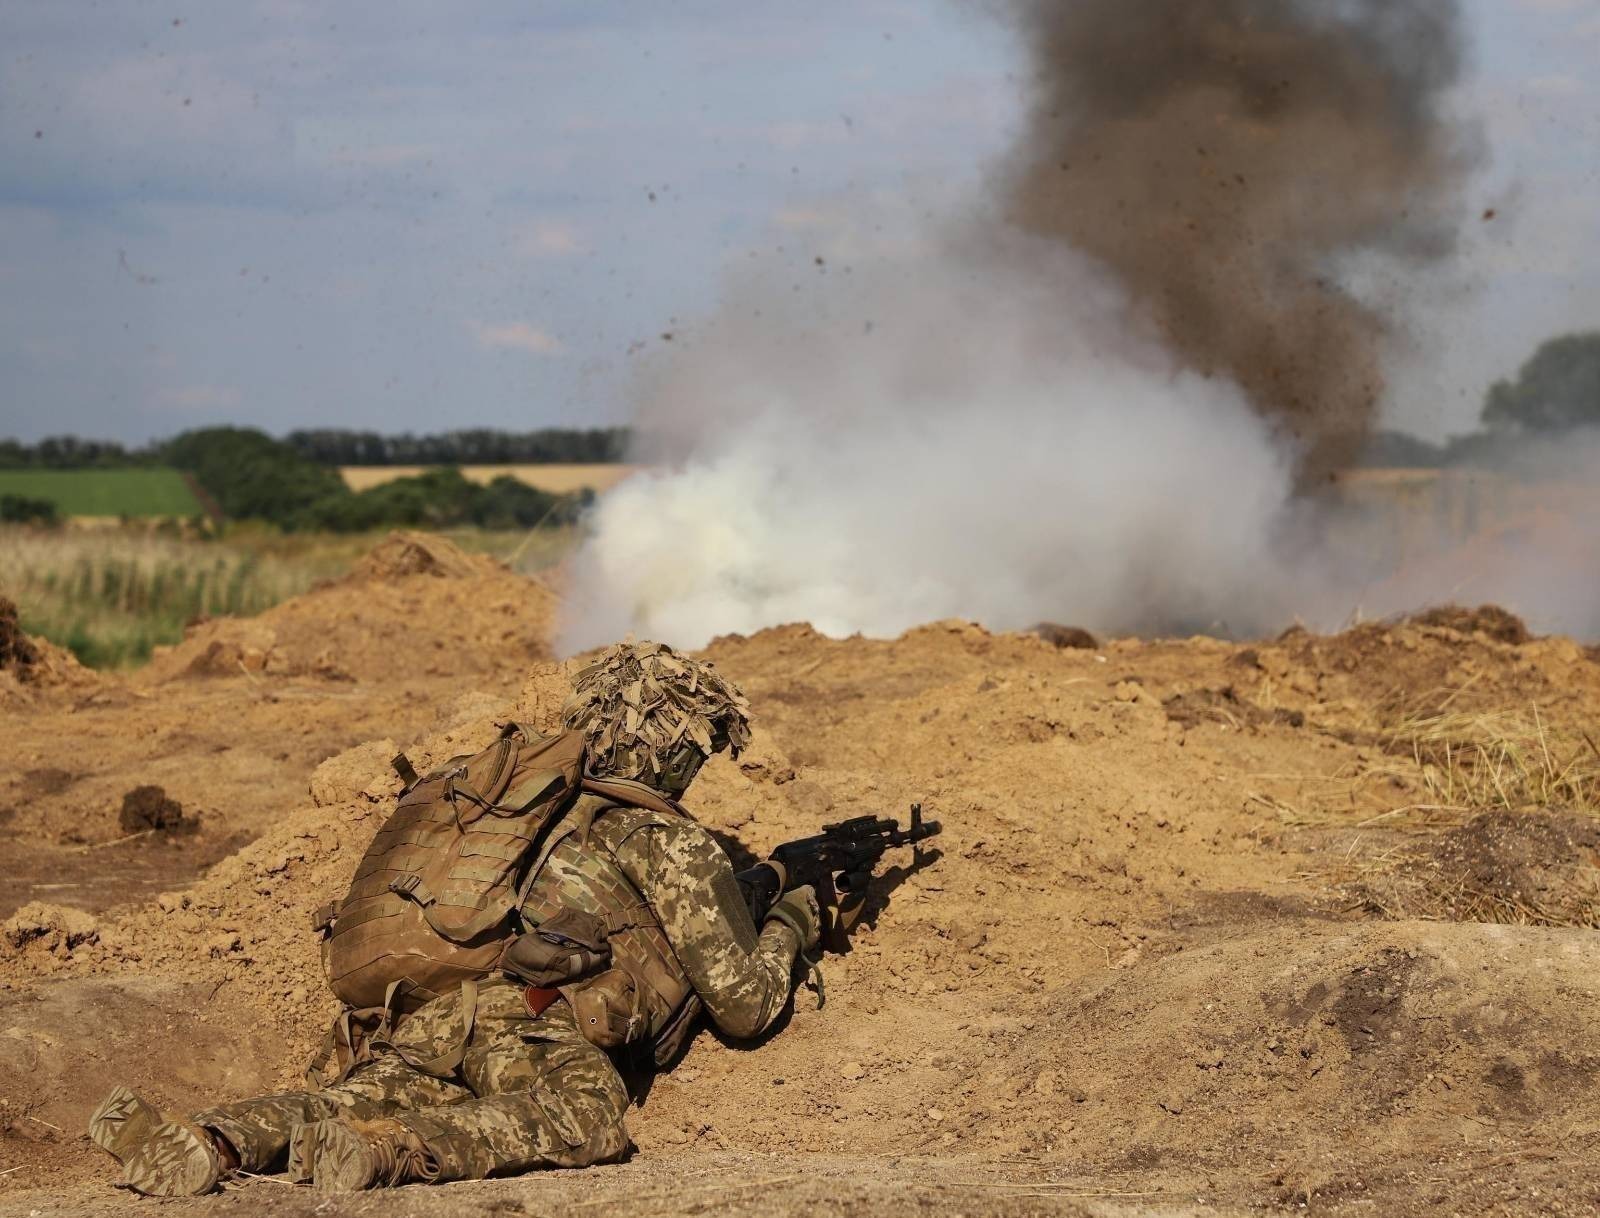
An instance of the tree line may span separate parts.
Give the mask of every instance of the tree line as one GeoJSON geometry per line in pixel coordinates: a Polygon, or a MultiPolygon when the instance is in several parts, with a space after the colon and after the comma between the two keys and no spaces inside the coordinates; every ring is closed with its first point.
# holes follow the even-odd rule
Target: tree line
{"type": "MultiPolygon", "coordinates": [[[[502,529],[573,523],[594,500],[591,490],[556,496],[505,474],[483,486],[468,479],[451,464],[358,491],[350,490],[334,466],[310,459],[291,444],[250,428],[216,427],[189,431],[162,443],[148,463],[172,467],[189,474],[227,519],[266,521],[286,531],[319,530],[345,532],[390,527],[443,527],[467,525],[502,529]]],[[[37,445],[57,468],[95,469],[117,465],[109,446],[67,444],[57,439],[37,445]]],[[[0,496],[0,519],[45,525],[55,523],[57,514],[54,503],[12,495],[0,496]]]]}
{"type": "Polygon", "coordinates": [[[1600,331],[1564,335],[1544,342],[1510,379],[1497,380],[1487,392],[1480,416],[1480,430],[1435,445],[1401,432],[1381,432],[1373,437],[1361,462],[1370,467],[1495,467],[1513,463],[1519,454],[1531,446],[1542,446],[1590,429],[1600,434],[1600,331]]]}
{"type": "Polygon", "coordinates": [[[166,444],[164,452],[169,464],[192,475],[228,518],[264,520],[287,530],[360,531],[384,527],[444,527],[469,524],[491,529],[570,524],[593,502],[591,490],[556,496],[505,474],[484,485],[470,481],[455,466],[444,466],[358,491],[351,490],[333,466],[309,459],[289,443],[252,429],[222,427],[186,432],[166,444]]]}
{"type": "Polygon", "coordinates": [[[284,442],[308,459],[326,464],[360,466],[412,465],[575,464],[615,463],[623,460],[629,437],[627,428],[586,429],[549,428],[526,432],[515,432],[487,429],[466,429],[431,435],[385,435],[377,432],[328,429],[292,431],[284,442]]]}
{"type": "MultiPolygon", "coordinates": [[[[588,464],[617,462],[623,459],[629,440],[628,428],[550,428],[521,432],[486,429],[465,429],[430,435],[385,435],[377,432],[336,429],[296,430],[280,442],[308,462],[332,466],[524,464],[588,464]]],[[[177,465],[171,453],[184,444],[185,435],[132,448],[113,441],[83,439],[75,436],[52,436],[31,445],[12,439],[0,439],[0,468],[37,468],[70,469],[177,465]]]]}

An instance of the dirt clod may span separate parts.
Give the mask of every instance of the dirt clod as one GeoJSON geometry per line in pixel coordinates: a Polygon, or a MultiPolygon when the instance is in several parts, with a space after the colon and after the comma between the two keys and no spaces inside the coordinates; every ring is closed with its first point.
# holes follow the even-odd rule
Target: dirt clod
{"type": "Polygon", "coordinates": [[[1083,628],[1044,622],[1033,627],[1031,632],[1057,648],[1096,650],[1101,646],[1093,634],[1083,628]]]}
{"type": "Polygon", "coordinates": [[[162,787],[155,785],[141,785],[130,790],[124,795],[119,815],[119,826],[126,833],[152,831],[168,833],[193,830],[196,826],[195,818],[187,816],[181,804],[168,796],[162,787]]]}

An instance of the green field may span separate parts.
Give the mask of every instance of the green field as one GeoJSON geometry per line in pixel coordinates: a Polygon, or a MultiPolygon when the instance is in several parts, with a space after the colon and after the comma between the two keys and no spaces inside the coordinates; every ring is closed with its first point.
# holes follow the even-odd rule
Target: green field
{"type": "Polygon", "coordinates": [[[164,468],[119,468],[115,469],[48,470],[0,470],[0,493],[52,501],[61,517],[193,517],[202,509],[177,471],[164,468]]]}

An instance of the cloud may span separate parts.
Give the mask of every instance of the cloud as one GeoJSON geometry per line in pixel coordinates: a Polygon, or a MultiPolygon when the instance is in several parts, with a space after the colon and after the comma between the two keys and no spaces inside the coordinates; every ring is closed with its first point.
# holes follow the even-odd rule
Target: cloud
{"type": "Polygon", "coordinates": [[[511,321],[497,324],[473,323],[473,328],[480,346],[489,349],[515,349],[545,356],[556,356],[564,353],[565,347],[561,340],[544,330],[524,321],[511,321]]]}
{"type": "Polygon", "coordinates": [[[837,221],[837,216],[822,209],[796,206],[786,206],[777,210],[773,216],[773,222],[781,228],[793,231],[812,230],[834,226],[837,221]]]}
{"type": "Polygon", "coordinates": [[[236,387],[207,384],[194,384],[158,391],[157,398],[161,404],[183,410],[201,411],[222,408],[235,408],[243,401],[241,392],[236,387]]]}
{"type": "Polygon", "coordinates": [[[518,254],[532,258],[560,258],[574,256],[586,252],[586,248],[577,229],[572,225],[560,222],[538,222],[524,229],[517,235],[513,247],[518,254]]]}

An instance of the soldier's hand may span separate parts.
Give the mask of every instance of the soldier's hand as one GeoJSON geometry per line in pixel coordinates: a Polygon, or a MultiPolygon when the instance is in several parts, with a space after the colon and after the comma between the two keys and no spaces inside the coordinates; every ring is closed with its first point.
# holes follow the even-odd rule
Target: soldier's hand
{"type": "Polygon", "coordinates": [[[814,889],[811,885],[804,885],[784,893],[768,912],[768,920],[776,919],[793,929],[800,938],[800,951],[805,952],[813,951],[820,939],[821,915],[814,889]]]}

